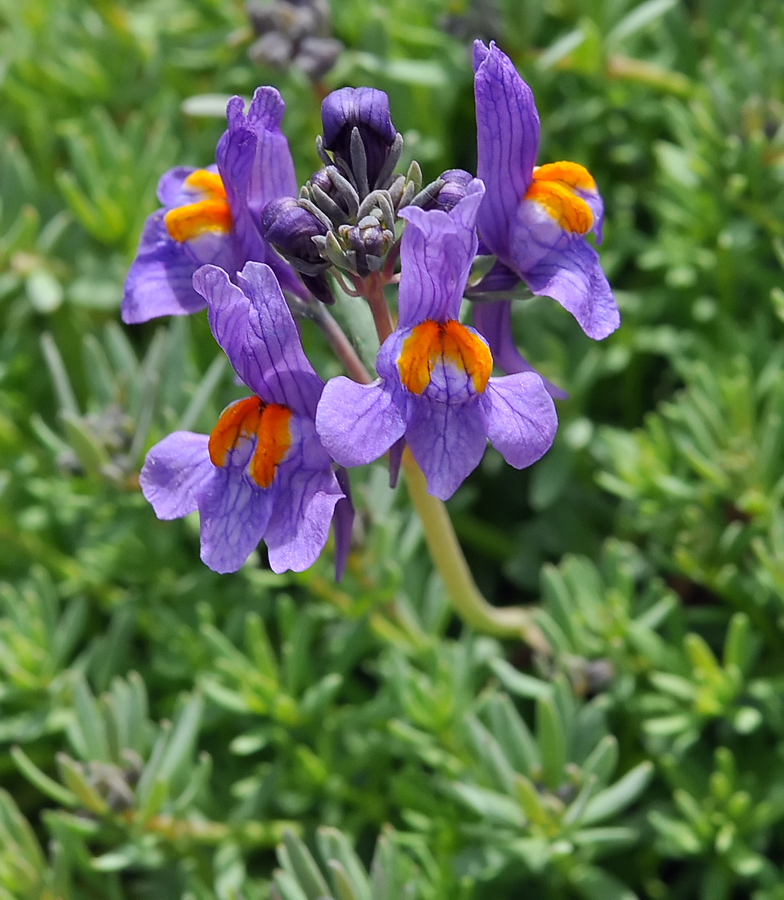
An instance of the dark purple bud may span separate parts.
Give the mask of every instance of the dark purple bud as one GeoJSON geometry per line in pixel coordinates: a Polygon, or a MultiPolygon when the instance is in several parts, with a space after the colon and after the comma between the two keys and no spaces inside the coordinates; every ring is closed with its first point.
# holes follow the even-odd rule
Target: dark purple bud
{"type": "Polygon", "coordinates": [[[332,201],[345,216],[355,215],[359,206],[359,199],[356,192],[334,166],[328,166],[318,170],[310,177],[310,185],[315,188],[332,201]]]}
{"type": "Polygon", "coordinates": [[[465,197],[467,185],[473,180],[473,176],[465,170],[453,169],[443,172],[438,179],[445,182],[438,193],[433,204],[428,207],[438,209],[449,212],[465,197]]]}
{"type": "Polygon", "coordinates": [[[293,63],[302,70],[311,80],[317,80],[321,78],[332,68],[343,49],[342,41],[329,37],[305,37],[300,44],[298,52],[293,63]]]}
{"type": "Polygon", "coordinates": [[[302,281],[315,298],[327,305],[331,305],[335,303],[335,299],[331,289],[329,281],[325,273],[322,272],[315,275],[302,274],[302,281]]]}
{"type": "Polygon", "coordinates": [[[275,31],[295,42],[316,33],[323,27],[323,15],[320,8],[315,8],[312,3],[300,3],[289,0],[277,0],[271,3],[251,2],[246,3],[246,12],[256,34],[261,35],[275,31]]]}
{"type": "Polygon", "coordinates": [[[388,97],[383,91],[365,87],[355,89],[346,87],[329,94],[322,103],[323,147],[344,163],[349,172],[353,173],[358,189],[373,189],[384,168],[397,135],[397,131],[391,121],[388,97]],[[356,172],[362,148],[365,156],[365,172],[356,172]],[[358,130],[361,148],[352,147],[352,131],[358,130]]]}
{"type": "Polygon", "coordinates": [[[291,61],[294,48],[292,41],[277,31],[269,31],[257,39],[248,50],[248,55],[252,62],[258,65],[264,65],[281,70],[286,68],[291,61]]]}
{"type": "Polygon", "coordinates": [[[327,235],[328,228],[317,216],[302,207],[294,197],[284,197],[272,201],[264,207],[261,218],[261,230],[267,240],[298,271],[312,275],[324,270],[329,265],[321,257],[312,237],[327,235]]]}
{"type": "Polygon", "coordinates": [[[276,16],[274,6],[272,3],[259,2],[259,0],[250,0],[245,5],[245,10],[250,22],[252,28],[257,35],[261,35],[277,28],[276,16]]]}

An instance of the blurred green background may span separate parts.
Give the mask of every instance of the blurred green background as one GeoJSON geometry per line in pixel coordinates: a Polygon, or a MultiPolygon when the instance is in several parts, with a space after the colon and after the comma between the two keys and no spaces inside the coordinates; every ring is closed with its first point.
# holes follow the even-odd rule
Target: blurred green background
{"type": "MultiPolygon", "coordinates": [[[[331,71],[315,82],[297,65],[267,69],[248,58],[255,37],[243,4],[224,0],[0,0],[0,786],[0,900],[321,900],[516,898],[784,900],[784,6],[777,0],[389,0],[333,0],[331,32],[344,46],[331,71]],[[533,602],[554,652],[546,657],[469,632],[451,614],[403,491],[390,492],[381,465],[352,475],[360,522],[346,577],[334,586],[329,552],[306,574],[273,576],[260,551],[234,576],[216,576],[198,562],[198,521],[158,522],[138,491],[136,476],[147,448],[176,427],[209,431],[223,405],[240,393],[202,315],[126,329],[118,323],[122,286],[160,175],[172,165],[212,163],[226,97],[274,83],[288,103],[284,125],[302,181],[315,169],[320,100],[330,88],[367,84],[389,92],[394,122],[429,180],[454,165],[476,170],[470,41],[495,39],[534,89],[542,121],[541,162],[570,158],[589,167],[608,209],[602,261],[622,309],[622,328],[597,345],[554,303],[541,299],[515,305],[514,329],[525,356],[571,395],[559,405],[560,428],[553,450],[529,471],[512,471],[492,449],[448,506],[481,589],[496,604],[533,602]]],[[[337,307],[362,352],[373,354],[362,309],[346,297],[337,307]]],[[[324,378],[340,370],[307,327],[306,347],[324,378]]]]}

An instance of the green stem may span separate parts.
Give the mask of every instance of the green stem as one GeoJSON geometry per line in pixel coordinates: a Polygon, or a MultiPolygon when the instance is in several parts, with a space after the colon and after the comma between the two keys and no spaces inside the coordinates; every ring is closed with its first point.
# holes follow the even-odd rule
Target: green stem
{"type": "MultiPolygon", "coordinates": [[[[486,601],[476,585],[459,543],[444,502],[426,492],[426,478],[407,447],[403,455],[402,465],[409,494],[422,523],[427,546],[433,562],[443,581],[454,608],[463,621],[477,631],[499,637],[522,639],[540,654],[549,655],[551,651],[547,640],[535,622],[530,607],[494,607],[486,601]]],[[[395,328],[383,294],[383,282],[376,272],[364,281],[355,278],[355,285],[369,303],[381,344],[395,328]]]]}
{"type": "Polygon", "coordinates": [[[550,655],[549,645],[533,618],[531,609],[523,607],[494,607],[486,601],[476,585],[462,551],[445,505],[441,500],[427,493],[425,476],[406,447],[402,463],[410,496],[422,523],[426,541],[432,560],[442,579],[455,609],[465,623],[480,632],[499,637],[512,637],[521,638],[540,654],[550,655]]]}

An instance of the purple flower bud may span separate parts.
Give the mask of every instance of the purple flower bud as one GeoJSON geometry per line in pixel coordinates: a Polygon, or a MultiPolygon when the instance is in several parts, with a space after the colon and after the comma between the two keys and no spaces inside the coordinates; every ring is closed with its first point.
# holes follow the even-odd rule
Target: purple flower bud
{"type": "Polygon", "coordinates": [[[293,42],[286,36],[276,31],[269,31],[257,39],[248,50],[249,57],[255,65],[265,65],[278,69],[285,69],[291,61],[294,51],[293,42]]]}
{"type": "Polygon", "coordinates": [[[315,236],[325,236],[328,229],[320,219],[308,210],[303,208],[294,197],[285,197],[272,201],[264,207],[261,218],[262,231],[269,243],[299,271],[311,275],[322,271],[329,265],[321,257],[315,243],[311,240],[315,236]]]}
{"type": "Polygon", "coordinates": [[[364,87],[357,89],[346,87],[329,94],[322,103],[323,146],[346,165],[347,169],[354,175],[359,188],[365,180],[370,190],[374,188],[388,158],[397,133],[390,117],[388,96],[383,92],[375,89],[364,87]],[[355,172],[358,162],[356,149],[352,152],[352,131],[358,129],[366,161],[365,173],[355,172]]]}
{"type": "Polygon", "coordinates": [[[331,37],[315,37],[307,36],[302,41],[294,62],[308,77],[314,80],[322,78],[334,65],[343,49],[343,42],[331,37]]]}
{"type": "Polygon", "coordinates": [[[466,188],[473,178],[471,174],[464,170],[458,169],[452,169],[444,172],[439,178],[445,182],[440,190],[432,207],[448,212],[452,210],[466,195],[466,188]]]}
{"type": "Polygon", "coordinates": [[[356,193],[341,175],[333,165],[318,170],[310,177],[310,184],[316,187],[328,197],[347,217],[358,211],[359,199],[356,193]],[[333,177],[333,172],[343,184],[337,185],[333,177]]]}

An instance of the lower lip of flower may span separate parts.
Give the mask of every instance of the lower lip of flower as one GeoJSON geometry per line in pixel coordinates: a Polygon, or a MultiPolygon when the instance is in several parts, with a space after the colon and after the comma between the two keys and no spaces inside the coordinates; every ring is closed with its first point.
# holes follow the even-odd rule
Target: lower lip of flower
{"type": "Polygon", "coordinates": [[[593,223],[593,215],[589,206],[575,191],[596,192],[595,182],[589,171],[579,164],[567,161],[562,161],[543,165],[534,169],[531,183],[525,195],[524,199],[538,203],[559,226],[571,233],[584,234],[589,231],[593,223]]]}
{"type": "Polygon", "coordinates": [[[183,186],[189,190],[202,195],[202,200],[171,209],[164,217],[165,226],[170,237],[180,243],[196,238],[207,232],[218,233],[226,233],[232,228],[232,218],[223,183],[219,175],[202,169],[194,171],[183,181],[183,186]]]}
{"type": "Polygon", "coordinates": [[[421,395],[430,382],[432,370],[438,361],[451,365],[469,376],[477,393],[484,391],[492,371],[492,355],[484,342],[457,321],[449,320],[443,323],[427,320],[413,327],[410,335],[405,339],[397,364],[402,384],[409,392],[421,395]]]}
{"type": "Polygon", "coordinates": [[[535,202],[562,228],[570,233],[585,234],[591,229],[593,218],[591,211],[586,202],[575,194],[568,186],[556,181],[534,181],[530,186],[523,199],[535,202]]]}
{"type": "Polygon", "coordinates": [[[229,452],[243,441],[256,439],[256,446],[248,466],[248,475],[263,489],[269,488],[273,481],[277,468],[285,457],[291,445],[290,421],[292,413],[287,407],[276,404],[267,404],[255,395],[235,403],[224,410],[210,436],[208,447],[211,461],[217,468],[225,465],[229,452]]]}

